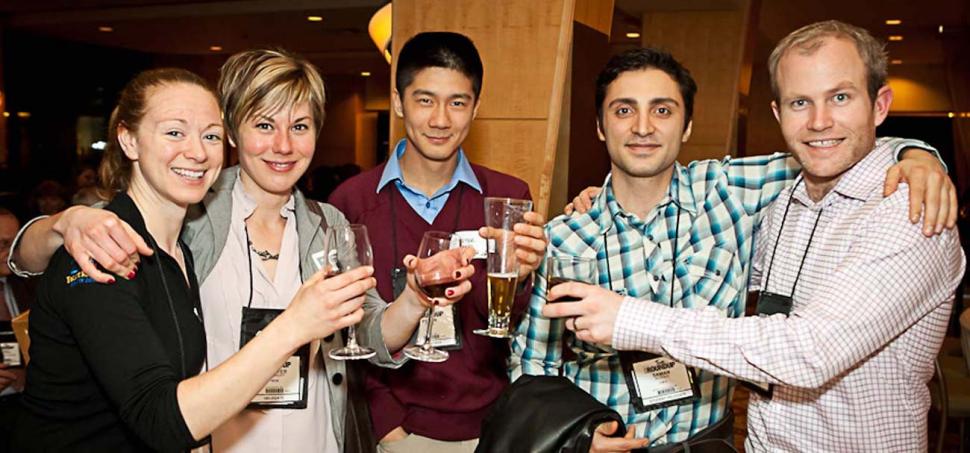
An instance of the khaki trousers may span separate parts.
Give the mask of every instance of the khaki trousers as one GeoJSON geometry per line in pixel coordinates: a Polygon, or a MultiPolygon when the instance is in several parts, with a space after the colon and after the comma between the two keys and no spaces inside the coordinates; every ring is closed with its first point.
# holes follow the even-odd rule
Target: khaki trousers
{"type": "Polygon", "coordinates": [[[410,434],[402,440],[387,442],[382,442],[378,444],[378,453],[473,453],[478,443],[478,439],[462,441],[442,441],[429,438],[415,434],[410,434]]]}

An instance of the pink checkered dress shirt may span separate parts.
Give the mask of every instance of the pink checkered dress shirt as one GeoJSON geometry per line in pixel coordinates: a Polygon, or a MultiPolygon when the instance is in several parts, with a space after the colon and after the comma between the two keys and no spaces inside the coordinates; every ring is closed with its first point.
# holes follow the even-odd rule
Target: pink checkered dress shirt
{"type": "Polygon", "coordinates": [[[908,219],[908,187],[884,199],[881,192],[886,171],[893,163],[892,149],[880,140],[873,151],[841,177],[834,188],[817,204],[808,197],[803,180],[779,197],[758,234],[751,289],[790,295],[816,219],[818,224],[794,293],[794,306],[790,316],[726,318],[711,307],[694,310],[678,309],[630,298],[623,302],[613,333],[614,348],[658,351],[690,365],[738,379],[776,384],[771,399],[752,394],[748,415],[747,451],[862,452],[906,452],[927,450],[927,413],[930,403],[927,386],[952,306],[953,291],[963,275],[965,261],[956,232],[949,231],[928,239],[908,219]],[[792,202],[779,239],[783,215],[790,198],[792,202]],[[760,286],[771,262],[768,289],[760,286]],[[772,264],[772,250],[779,243],[772,264]]]}

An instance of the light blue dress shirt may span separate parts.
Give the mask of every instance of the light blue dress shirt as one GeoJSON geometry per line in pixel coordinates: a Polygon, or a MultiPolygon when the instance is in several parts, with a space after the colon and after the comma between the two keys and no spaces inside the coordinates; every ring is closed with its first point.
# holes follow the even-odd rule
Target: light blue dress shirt
{"type": "Polygon", "coordinates": [[[406,150],[406,139],[401,139],[389,157],[375,192],[380,192],[388,183],[394,182],[399,192],[412,208],[417,213],[431,225],[445,205],[451,192],[461,181],[482,194],[480,183],[462,149],[458,150],[458,164],[449,182],[429,197],[420,191],[407,185],[404,181],[400,165],[400,158],[406,150]]]}

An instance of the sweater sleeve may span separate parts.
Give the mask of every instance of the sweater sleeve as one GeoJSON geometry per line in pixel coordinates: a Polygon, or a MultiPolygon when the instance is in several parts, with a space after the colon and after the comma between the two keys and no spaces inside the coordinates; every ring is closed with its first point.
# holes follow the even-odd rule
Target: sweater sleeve
{"type": "Polygon", "coordinates": [[[77,346],[89,367],[92,374],[113,405],[117,407],[122,421],[143,441],[156,450],[184,450],[200,444],[191,435],[180,410],[176,392],[180,379],[162,343],[141,304],[137,280],[118,279],[116,283],[107,285],[96,283],[84,274],[61,250],[61,266],[56,267],[63,279],[57,282],[51,292],[55,309],[71,331],[77,346]]]}

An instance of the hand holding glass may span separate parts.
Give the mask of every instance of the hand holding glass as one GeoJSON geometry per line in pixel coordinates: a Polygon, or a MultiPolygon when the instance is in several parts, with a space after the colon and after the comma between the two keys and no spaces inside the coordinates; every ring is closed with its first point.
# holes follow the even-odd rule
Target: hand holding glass
{"type": "Polygon", "coordinates": [[[459,249],[452,249],[452,234],[438,231],[428,231],[424,235],[420,244],[414,274],[415,280],[423,294],[432,300],[433,305],[427,311],[426,326],[423,344],[411,346],[404,349],[404,354],[411,359],[428,362],[442,362],[448,359],[449,353],[432,347],[432,336],[435,308],[439,300],[445,298],[447,288],[453,285],[455,281],[455,274],[462,266],[461,253],[459,249]]]}
{"type": "Polygon", "coordinates": [[[487,329],[476,329],[473,333],[496,338],[510,338],[509,327],[511,311],[518,281],[518,262],[516,257],[513,228],[515,224],[524,222],[524,214],[532,210],[532,202],[528,200],[489,197],[485,198],[485,222],[490,234],[487,261],[487,281],[489,312],[488,325],[487,329]]]}
{"type": "MultiPolygon", "coordinates": [[[[573,281],[596,285],[597,263],[595,259],[563,255],[565,256],[553,256],[545,258],[545,263],[547,292],[557,285],[567,282],[573,281]]],[[[580,300],[574,297],[566,296],[553,300],[547,300],[548,303],[569,302],[574,302],[580,300]]]]}

